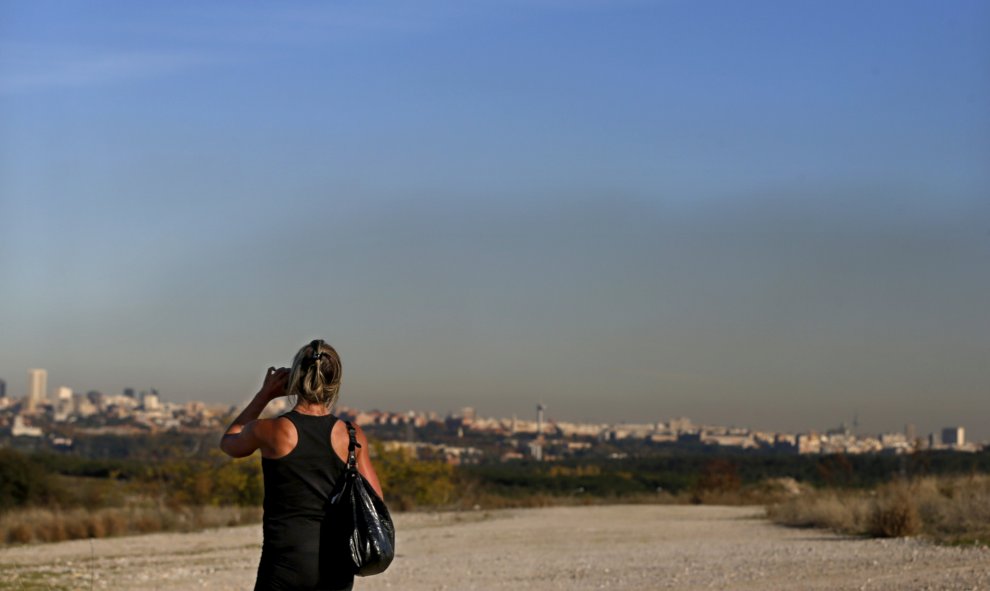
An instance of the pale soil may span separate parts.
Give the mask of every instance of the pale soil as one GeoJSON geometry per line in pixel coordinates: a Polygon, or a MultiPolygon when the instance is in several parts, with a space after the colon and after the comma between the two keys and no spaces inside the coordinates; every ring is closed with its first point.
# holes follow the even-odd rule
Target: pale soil
{"type": "MultiPolygon", "coordinates": [[[[356,591],[391,589],[414,590],[675,589],[828,589],[909,590],[990,589],[990,549],[938,547],[918,540],[870,540],[845,538],[814,530],[787,529],[765,522],[760,508],[637,505],[633,506],[572,507],[449,514],[404,514],[396,516],[398,558],[385,574],[356,581],[356,591]]],[[[261,538],[259,525],[185,534],[167,534],[17,547],[0,550],[0,589],[95,589],[136,590],[167,589],[252,590],[261,538]]]]}

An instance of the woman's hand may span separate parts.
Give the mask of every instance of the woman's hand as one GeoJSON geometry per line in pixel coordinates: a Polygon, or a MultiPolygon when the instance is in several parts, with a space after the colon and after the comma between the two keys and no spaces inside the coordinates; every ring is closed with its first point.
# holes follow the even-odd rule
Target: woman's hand
{"type": "Polygon", "coordinates": [[[280,368],[270,367],[267,372],[259,394],[268,401],[287,395],[286,389],[290,370],[287,368],[280,368]]]}
{"type": "Polygon", "coordinates": [[[290,372],[288,368],[278,368],[270,367],[266,374],[262,387],[245,409],[235,418],[221,439],[219,448],[232,457],[238,458],[249,456],[256,450],[264,447],[269,438],[265,433],[270,433],[270,422],[266,420],[257,420],[261,413],[271,400],[286,395],[287,382],[290,372]]]}

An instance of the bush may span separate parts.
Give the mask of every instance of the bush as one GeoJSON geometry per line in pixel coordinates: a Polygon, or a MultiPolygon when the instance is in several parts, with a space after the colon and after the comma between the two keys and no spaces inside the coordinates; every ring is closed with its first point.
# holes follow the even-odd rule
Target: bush
{"type": "Polygon", "coordinates": [[[917,483],[915,495],[918,500],[918,511],[925,533],[936,539],[953,543],[975,543],[990,544],[990,475],[973,475],[961,477],[926,478],[917,483]]]}
{"type": "Polygon", "coordinates": [[[0,449],[0,513],[19,507],[57,502],[64,491],[61,491],[51,475],[28,457],[10,449],[0,449]]]}
{"type": "Polygon", "coordinates": [[[767,507],[768,518],[779,524],[800,527],[821,527],[842,533],[887,537],[923,535],[940,542],[953,543],[977,543],[990,545],[990,475],[974,475],[966,477],[929,477],[908,481],[895,481],[879,487],[875,491],[818,490],[767,507]]]}
{"type": "Polygon", "coordinates": [[[898,482],[882,487],[871,511],[868,533],[876,537],[900,537],[916,535],[921,529],[921,523],[916,498],[913,493],[911,486],[906,483],[898,482]]]}
{"type": "Polygon", "coordinates": [[[777,523],[794,527],[812,527],[828,529],[845,534],[861,534],[865,532],[870,513],[870,500],[861,495],[848,492],[825,491],[805,494],[782,503],[769,506],[767,512],[769,518],[777,523]]]}
{"type": "Polygon", "coordinates": [[[261,508],[221,507],[206,506],[202,507],[132,506],[121,508],[104,508],[93,510],[76,509],[69,511],[42,509],[29,509],[7,513],[0,517],[0,543],[13,544],[23,544],[33,542],[53,542],[76,539],[97,538],[121,535],[150,533],[161,531],[193,531],[205,528],[260,522],[261,518],[261,508]]]}
{"type": "Polygon", "coordinates": [[[692,492],[692,502],[697,503],[705,502],[707,497],[714,497],[732,495],[738,492],[741,486],[741,481],[738,475],[736,465],[730,461],[722,458],[715,458],[705,464],[692,492]]]}
{"type": "Polygon", "coordinates": [[[15,525],[9,529],[5,537],[7,543],[16,543],[25,544],[30,542],[33,538],[32,529],[27,524],[21,523],[15,525]]]}
{"type": "Polygon", "coordinates": [[[385,451],[382,446],[376,445],[374,449],[376,471],[390,507],[400,511],[426,507],[433,508],[449,506],[455,502],[455,476],[453,466],[441,461],[431,461],[417,460],[404,450],[385,451]]]}

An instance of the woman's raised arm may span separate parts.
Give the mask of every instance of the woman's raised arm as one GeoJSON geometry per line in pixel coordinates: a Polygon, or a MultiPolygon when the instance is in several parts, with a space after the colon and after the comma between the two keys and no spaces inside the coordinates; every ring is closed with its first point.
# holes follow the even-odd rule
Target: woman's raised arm
{"type": "Polygon", "coordinates": [[[263,445],[267,439],[264,425],[257,421],[259,415],[272,399],[285,395],[289,370],[285,368],[278,368],[270,367],[265,377],[262,387],[247,406],[234,420],[225,432],[220,442],[220,449],[232,457],[238,458],[248,456],[263,445]]]}

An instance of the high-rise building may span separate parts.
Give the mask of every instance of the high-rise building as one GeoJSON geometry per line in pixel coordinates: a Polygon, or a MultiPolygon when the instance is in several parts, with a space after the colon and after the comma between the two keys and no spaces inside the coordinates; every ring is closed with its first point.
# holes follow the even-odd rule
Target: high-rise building
{"type": "Polygon", "coordinates": [[[543,461],[543,447],[545,442],[543,434],[544,413],[547,407],[542,402],[538,403],[536,408],[537,412],[537,437],[530,445],[532,457],[538,461],[543,461]]]}
{"type": "Polygon", "coordinates": [[[948,446],[958,447],[965,444],[965,431],[964,427],[959,426],[957,427],[947,427],[942,430],[942,444],[948,446]]]}
{"type": "Polygon", "coordinates": [[[43,369],[28,369],[27,407],[29,411],[35,410],[39,404],[44,402],[47,397],[47,371],[43,369]]]}
{"type": "Polygon", "coordinates": [[[4,380],[0,379],[0,398],[2,398],[6,396],[6,383],[4,380]]]}

